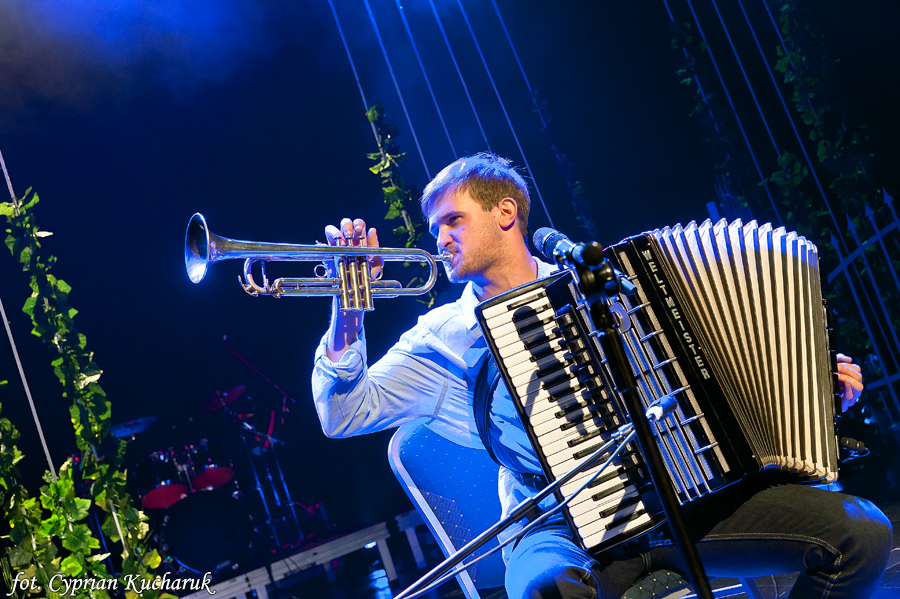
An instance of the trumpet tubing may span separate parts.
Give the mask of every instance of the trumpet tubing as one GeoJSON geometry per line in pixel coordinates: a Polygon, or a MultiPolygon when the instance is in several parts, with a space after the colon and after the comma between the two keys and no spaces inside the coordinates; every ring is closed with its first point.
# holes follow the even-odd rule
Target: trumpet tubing
{"type": "Polygon", "coordinates": [[[250,295],[291,296],[307,297],[327,295],[339,297],[340,309],[346,311],[372,311],[374,297],[394,297],[425,294],[434,286],[437,276],[437,262],[447,261],[446,255],[436,256],[417,248],[396,249],[253,242],[227,238],[212,234],[203,215],[197,212],[190,218],[185,237],[185,263],[187,274],[193,283],[202,282],[211,264],[226,260],[244,259],[243,273],[238,278],[243,289],[250,295]],[[405,287],[397,280],[384,281],[371,278],[367,260],[378,256],[385,262],[414,262],[424,264],[428,270],[427,282],[417,287],[405,287]],[[306,278],[279,278],[269,282],[265,268],[266,263],[271,261],[284,261],[333,262],[337,277],[318,276],[306,278]],[[261,265],[262,281],[258,284],[252,275],[252,266],[257,262],[261,265]]]}

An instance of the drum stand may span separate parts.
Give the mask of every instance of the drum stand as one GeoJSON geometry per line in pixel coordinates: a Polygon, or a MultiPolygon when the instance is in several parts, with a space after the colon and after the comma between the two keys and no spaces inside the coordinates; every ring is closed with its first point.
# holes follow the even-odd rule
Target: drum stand
{"type": "MultiPolygon", "coordinates": [[[[301,529],[294,505],[275,448],[280,441],[257,430],[247,422],[242,422],[241,437],[253,477],[255,487],[265,514],[265,523],[269,530],[276,549],[281,549],[283,545],[294,546],[303,541],[305,537],[301,529]],[[264,471],[264,479],[275,505],[277,520],[273,515],[254,456],[256,448],[262,448],[259,453],[264,471]],[[249,435],[265,438],[268,442],[268,447],[258,446],[252,450],[247,439],[249,435]],[[273,478],[268,456],[271,455],[271,460],[278,477],[278,484],[273,478]],[[279,534],[279,529],[288,536],[282,538],[279,534]],[[279,493],[278,486],[280,486],[284,497],[279,493]],[[288,509],[285,514],[285,502],[288,509]]],[[[233,415],[226,408],[226,413],[233,415]]]]}

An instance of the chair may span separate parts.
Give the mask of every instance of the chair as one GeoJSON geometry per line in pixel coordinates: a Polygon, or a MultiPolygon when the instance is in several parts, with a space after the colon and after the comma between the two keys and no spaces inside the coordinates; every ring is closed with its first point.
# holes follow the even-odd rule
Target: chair
{"type": "MultiPolygon", "coordinates": [[[[411,423],[400,428],[391,439],[388,452],[392,469],[445,555],[449,555],[495,523],[501,517],[501,507],[497,491],[498,467],[485,451],[464,447],[446,439],[419,423],[411,423]]],[[[505,566],[499,551],[456,577],[467,599],[478,599],[490,589],[503,589],[505,566]]],[[[495,539],[475,554],[480,555],[499,544],[495,539]]]]}
{"type": "MultiPolygon", "coordinates": [[[[389,462],[396,476],[446,556],[454,552],[499,520],[501,508],[497,490],[498,467],[485,451],[464,447],[445,438],[420,423],[415,422],[400,427],[390,440],[388,452],[389,462]]],[[[505,567],[499,551],[456,577],[466,599],[480,599],[487,596],[506,597],[503,590],[505,567]]],[[[674,572],[658,571],[645,576],[624,594],[623,599],[674,599],[687,596],[690,592],[683,580],[674,572]]],[[[737,584],[714,589],[716,599],[746,594],[750,599],[763,599],[753,579],[741,579],[737,584]]],[[[494,539],[474,555],[481,555],[498,544],[494,539]]]]}

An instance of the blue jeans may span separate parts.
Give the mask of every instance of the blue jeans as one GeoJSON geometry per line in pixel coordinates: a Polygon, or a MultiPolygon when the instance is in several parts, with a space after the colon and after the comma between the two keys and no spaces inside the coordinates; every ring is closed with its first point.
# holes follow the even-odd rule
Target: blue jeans
{"type": "MultiPolygon", "coordinates": [[[[797,485],[774,483],[771,477],[761,477],[729,487],[685,515],[706,572],[711,576],[752,577],[800,571],[789,599],[865,599],[873,593],[886,566],[892,545],[892,526],[882,512],[869,501],[829,491],[797,485]]],[[[602,553],[596,559],[577,546],[563,517],[555,517],[519,541],[510,555],[505,584],[510,598],[553,598],[618,599],[641,575],[663,568],[686,574],[678,551],[669,542],[652,546],[646,537],[602,553]]]]}

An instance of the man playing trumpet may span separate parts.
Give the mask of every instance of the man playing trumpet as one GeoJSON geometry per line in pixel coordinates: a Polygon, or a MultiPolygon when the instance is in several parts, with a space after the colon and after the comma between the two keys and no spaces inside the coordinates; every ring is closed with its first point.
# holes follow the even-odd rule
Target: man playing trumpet
{"type": "MultiPolygon", "coordinates": [[[[473,388],[488,351],[474,312],[477,303],[550,274],[556,267],[533,257],[526,242],[530,199],[525,182],[506,160],[487,153],[459,159],[444,169],[426,187],[420,204],[440,253],[450,254],[444,266],[451,282],[466,283],[459,300],[428,311],[380,360],[368,366],[362,313],[333,310],[331,324],[316,353],[313,380],[314,402],[326,436],[343,437],[383,430],[421,419],[445,436],[469,447],[483,447],[473,416],[473,388]]],[[[891,525],[879,509],[866,500],[799,485],[779,484],[764,474],[721,491],[702,514],[693,514],[688,523],[707,571],[710,575],[752,577],[777,573],[801,571],[790,598],[850,597],[862,599],[871,595],[885,567],[892,542],[891,525]]],[[[645,537],[593,557],[579,547],[563,517],[559,514],[506,549],[506,587],[510,597],[575,597],[617,599],[644,573],[664,568],[684,572],[683,561],[670,543],[651,547],[645,537]]],[[[490,439],[500,467],[500,497],[504,516],[525,498],[536,495],[535,480],[543,472],[508,392],[500,384],[490,407],[490,439]]],[[[362,220],[344,218],[339,225],[325,227],[329,245],[377,247],[377,233],[362,220]]],[[[847,357],[839,356],[838,374],[844,410],[856,402],[863,388],[860,369],[847,357]]],[[[546,510],[556,503],[552,496],[540,506],[546,510]]]]}

